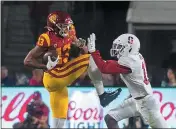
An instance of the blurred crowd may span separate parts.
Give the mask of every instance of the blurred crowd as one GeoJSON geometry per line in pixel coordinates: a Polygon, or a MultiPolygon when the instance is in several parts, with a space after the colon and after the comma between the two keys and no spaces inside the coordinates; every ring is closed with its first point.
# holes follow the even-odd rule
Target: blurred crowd
{"type": "Polygon", "coordinates": [[[2,66],[1,69],[1,86],[28,86],[26,85],[33,86],[41,86],[43,85],[42,81],[43,75],[43,70],[37,69],[32,70],[32,76],[30,77],[29,78],[26,74],[22,73],[16,73],[13,75],[9,75],[9,72],[7,67],[6,66],[2,66]]]}
{"type": "MultiPolygon", "coordinates": [[[[15,73],[13,76],[8,74],[9,72],[7,67],[6,66],[2,66],[1,69],[1,86],[28,86],[26,85],[33,86],[43,86],[42,77],[43,79],[43,70],[39,69],[36,69],[32,70],[32,76],[30,77],[26,75],[23,73],[15,73]]],[[[176,69],[171,67],[168,67],[165,75],[163,75],[163,80],[158,81],[160,82],[159,86],[164,87],[176,87],[176,69]]],[[[103,74],[102,75],[103,82],[105,86],[125,86],[121,79],[119,75],[103,74]]],[[[81,77],[71,84],[71,85],[76,86],[92,86],[92,83],[89,77],[87,72],[85,72],[81,77]]],[[[152,78],[149,72],[149,79],[151,82],[152,84],[152,78]]],[[[155,87],[155,85],[152,86],[155,87]]]]}

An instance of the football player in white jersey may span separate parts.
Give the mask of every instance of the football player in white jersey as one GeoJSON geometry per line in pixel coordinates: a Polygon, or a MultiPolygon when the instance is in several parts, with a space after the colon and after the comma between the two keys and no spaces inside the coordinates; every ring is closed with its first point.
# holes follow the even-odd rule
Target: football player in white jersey
{"type": "Polygon", "coordinates": [[[117,60],[110,60],[104,61],[101,57],[99,52],[95,48],[95,34],[91,34],[89,38],[88,39],[88,49],[92,56],[97,66],[102,73],[109,74],[120,74],[121,79],[122,79],[127,86],[132,97],[127,99],[120,105],[114,109],[110,110],[106,116],[105,115],[105,120],[108,127],[109,128],[118,128],[118,122],[123,119],[136,116],[142,116],[143,119],[153,128],[168,128],[168,126],[164,118],[160,112],[160,104],[153,96],[153,92],[151,86],[151,85],[148,79],[146,67],[144,59],[140,53],[139,54],[140,46],[140,42],[138,38],[134,35],[132,34],[124,34],[120,35],[117,39],[114,40],[110,53],[112,57],[117,57],[117,60]]]}

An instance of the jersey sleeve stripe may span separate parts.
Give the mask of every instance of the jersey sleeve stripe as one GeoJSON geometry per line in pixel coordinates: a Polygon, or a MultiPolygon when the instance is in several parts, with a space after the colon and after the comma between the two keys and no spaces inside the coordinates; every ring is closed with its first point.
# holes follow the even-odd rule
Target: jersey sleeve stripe
{"type": "Polygon", "coordinates": [[[45,33],[40,36],[44,37],[49,47],[51,44],[50,39],[48,35],[48,34],[45,33]]]}

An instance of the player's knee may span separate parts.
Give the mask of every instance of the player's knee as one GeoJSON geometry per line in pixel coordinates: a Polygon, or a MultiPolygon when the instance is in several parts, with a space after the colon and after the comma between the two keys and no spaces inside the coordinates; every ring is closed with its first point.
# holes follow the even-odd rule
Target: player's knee
{"type": "Polygon", "coordinates": [[[106,123],[107,124],[108,124],[112,122],[115,123],[113,122],[117,122],[113,117],[108,114],[104,117],[104,119],[106,123]]]}
{"type": "Polygon", "coordinates": [[[91,80],[94,81],[102,81],[102,77],[100,71],[99,72],[98,68],[93,68],[89,67],[88,70],[88,74],[91,80]]]}
{"type": "Polygon", "coordinates": [[[96,67],[91,66],[91,65],[90,63],[88,69],[90,72],[94,72],[98,71],[98,68],[96,67]]]}

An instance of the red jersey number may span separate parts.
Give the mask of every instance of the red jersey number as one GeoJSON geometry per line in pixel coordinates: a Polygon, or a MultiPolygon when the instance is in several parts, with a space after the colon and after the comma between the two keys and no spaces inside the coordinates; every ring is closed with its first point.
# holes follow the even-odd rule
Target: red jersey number
{"type": "Polygon", "coordinates": [[[142,62],[142,66],[144,77],[144,83],[147,85],[150,83],[147,76],[147,73],[145,61],[142,62]]]}

